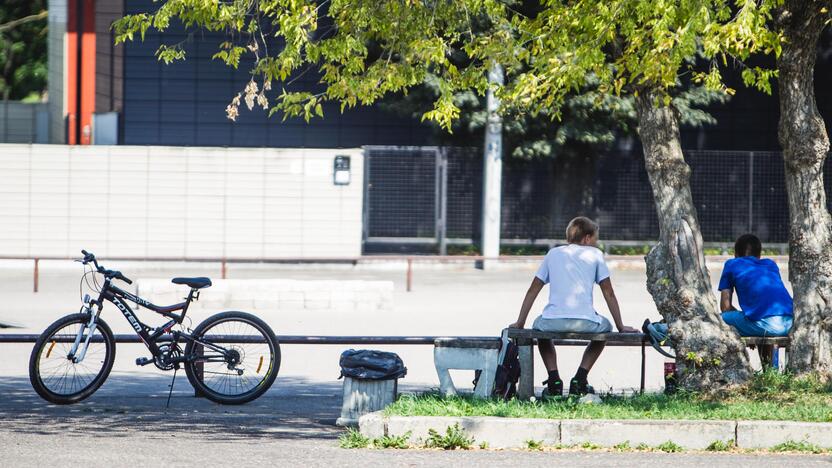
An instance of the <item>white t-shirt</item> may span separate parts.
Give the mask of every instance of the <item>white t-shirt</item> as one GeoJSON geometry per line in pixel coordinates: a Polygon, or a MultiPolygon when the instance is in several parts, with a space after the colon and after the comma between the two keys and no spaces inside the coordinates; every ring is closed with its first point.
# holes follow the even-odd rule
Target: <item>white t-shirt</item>
{"type": "Polygon", "coordinates": [[[599,323],[602,319],[593,308],[593,287],[595,283],[599,283],[610,276],[608,268],[604,260],[603,253],[596,247],[586,246],[575,244],[569,244],[551,249],[545,257],[536,274],[537,278],[550,285],[549,292],[549,301],[542,313],[544,318],[563,318],[584,319],[599,323]]]}

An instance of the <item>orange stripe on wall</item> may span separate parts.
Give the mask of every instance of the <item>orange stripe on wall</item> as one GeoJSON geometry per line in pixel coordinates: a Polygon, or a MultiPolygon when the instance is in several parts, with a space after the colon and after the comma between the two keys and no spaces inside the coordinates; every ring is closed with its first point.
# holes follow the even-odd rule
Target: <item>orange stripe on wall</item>
{"type": "Polygon", "coordinates": [[[77,25],[77,0],[70,0],[67,4],[68,13],[67,18],[66,49],[66,68],[65,91],[67,110],[67,143],[71,145],[76,144],[75,137],[76,133],[75,129],[77,112],[76,106],[77,72],[77,42],[78,38],[77,25]]]}
{"type": "Polygon", "coordinates": [[[78,42],[77,19],[79,2],[83,8],[83,30],[80,35],[81,39],[81,97],[80,114],[81,136],[80,144],[91,144],[92,116],[95,109],[95,69],[96,47],[95,22],[95,0],[69,0],[68,5],[67,44],[67,71],[66,84],[68,123],[68,144],[79,144],[76,140],[76,128],[79,118],[79,111],[77,107],[77,85],[78,59],[77,48],[78,42]]]}

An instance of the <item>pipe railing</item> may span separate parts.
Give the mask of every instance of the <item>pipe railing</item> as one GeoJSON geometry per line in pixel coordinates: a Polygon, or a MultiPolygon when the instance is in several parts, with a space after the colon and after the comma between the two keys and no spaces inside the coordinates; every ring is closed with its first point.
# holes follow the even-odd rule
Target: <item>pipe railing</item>
{"type": "MultiPolygon", "coordinates": [[[[432,255],[407,256],[389,255],[374,255],[372,256],[337,257],[282,257],[278,258],[214,257],[136,257],[118,256],[97,258],[100,262],[117,261],[154,262],[183,262],[206,263],[219,263],[221,279],[227,279],[228,273],[228,264],[234,263],[241,264],[254,264],[258,263],[267,264],[321,264],[325,263],[334,264],[352,263],[354,265],[359,263],[406,262],[406,291],[411,292],[413,283],[413,262],[432,263],[458,263],[491,261],[510,262],[539,261],[544,256],[507,256],[491,257],[468,255],[448,255],[444,256],[432,255]]],[[[41,260],[54,261],[74,261],[77,257],[59,256],[0,256],[0,260],[16,260],[33,261],[33,292],[37,293],[39,289],[39,273],[41,260]]]]}
{"type": "MultiPolygon", "coordinates": [[[[397,255],[365,255],[349,257],[278,257],[268,258],[246,257],[139,257],[117,256],[99,258],[100,261],[171,262],[219,263],[221,279],[228,279],[228,264],[232,263],[243,264],[325,264],[339,264],[350,263],[354,265],[361,263],[404,262],[406,266],[406,275],[405,280],[407,293],[413,290],[413,267],[415,262],[426,263],[463,263],[472,262],[476,263],[491,262],[520,262],[541,261],[543,255],[503,255],[496,257],[489,257],[478,255],[409,255],[405,256],[397,255]]],[[[39,289],[39,273],[41,260],[55,261],[68,261],[77,260],[77,257],[59,256],[6,256],[0,255],[0,260],[16,260],[33,261],[33,292],[37,293],[39,289]]],[[[608,255],[604,257],[609,261],[624,260],[632,260],[635,256],[629,255],[608,255]]],[[[788,257],[782,256],[770,257],[780,261],[787,261],[788,257]]],[[[728,260],[728,256],[713,256],[719,259],[724,258],[728,260]]]]}

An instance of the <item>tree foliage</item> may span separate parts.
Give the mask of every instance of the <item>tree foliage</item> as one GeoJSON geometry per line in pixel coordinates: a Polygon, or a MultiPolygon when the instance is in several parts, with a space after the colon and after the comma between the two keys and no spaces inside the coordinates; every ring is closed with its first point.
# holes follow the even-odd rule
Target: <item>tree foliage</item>
{"type": "MultiPolygon", "coordinates": [[[[776,46],[776,35],[762,28],[772,8],[749,1],[700,0],[618,0],[606,2],[544,0],[540,3],[498,0],[463,0],[451,2],[424,0],[232,0],[224,3],[206,0],[164,0],[155,11],[128,16],[114,23],[117,43],[143,36],[149,28],[165,32],[175,20],[187,27],[227,32],[228,40],[220,45],[214,57],[233,67],[249,66],[254,83],[232,98],[227,113],[234,119],[243,100],[251,108],[255,103],[285,116],[322,116],[322,102],[335,101],[343,108],[374,103],[387,94],[404,93],[428,81],[434,94],[429,108],[421,116],[451,131],[463,105],[487,90],[486,70],[494,60],[506,67],[507,85],[499,91],[507,113],[513,108],[563,119],[565,110],[581,112],[588,105],[631,113],[631,103],[617,99],[649,84],[662,90],[662,104],[671,104],[684,79],[727,94],[732,92],[723,83],[719,66],[776,46]],[[276,84],[310,68],[320,71],[321,89],[293,91],[276,84]],[[274,36],[281,46],[268,48],[274,36]]],[[[743,70],[743,79],[761,89],[768,90],[775,71],[749,67],[743,70]]],[[[158,49],[158,59],[168,62],[185,58],[184,49],[167,43],[158,49]]],[[[545,140],[556,143],[575,133],[567,124],[561,133],[545,140]]]]}
{"type": "Polygon", "coordinates": [[[47,73],[47,20],[45,16],[46,0],[5,0],[0,5],[0,95],[5,99],[35,99],[46,89],[47,73]]]}
{"type": "MultiPolygon", "coordinates": [[[[503,117],[503,142],[507,156],[520,159],[532,159],[556,156],[564,152],[577,151],[589,155],[609,150],[615,142],[623,137],[634,136],[636,127],[636,115],[632,96],[600,93],[590,85],[567,95],[561,108],[563,118],[555,119],[548,110],[541,111],[539,115],[533,116],[516,108],[505,110],[503,117]]],[[[484,97],[471,90],[455,93],[454,102],[460,109],[460,117],[452,123],[452,132],[448,133],[437,124],[432,123],[433,138],[444,144],[467,146],[479,144],[485,127],[487,116],[484,97]]],[[[680,121],[685,126],[695,128],[717,124],[716,119],[706,110],[709,105],[726,102],[730,98],[728,94],[709,90],[700,85],[690,85],[683,87],[673,98],[673,106],[679,110],[680,121]]],[[[438,96],[437,79],[431,74],[424,85],[415,88],[406,95],[396,95],[382,100],[380,104],[382,109],[407,116],[419,118],[438,96]]]]}

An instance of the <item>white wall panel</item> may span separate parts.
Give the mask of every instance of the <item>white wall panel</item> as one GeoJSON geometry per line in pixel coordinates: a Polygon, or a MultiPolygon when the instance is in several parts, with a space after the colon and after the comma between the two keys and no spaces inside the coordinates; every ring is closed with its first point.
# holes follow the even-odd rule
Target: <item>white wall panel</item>
{"type": "Polygon", "coordinates": [[[363,159],[361,150],[265,149],[110,146],[71,147],[55,145],[0,145],[0,255],[39,256],[76,256],[82,247],[102,255],[136,257],[348,257],[360,254],[363,183],[363,159]],[[351,157],[352,183],[346,187],[332,185],[333,157],[344,154],[351,157]]]}

